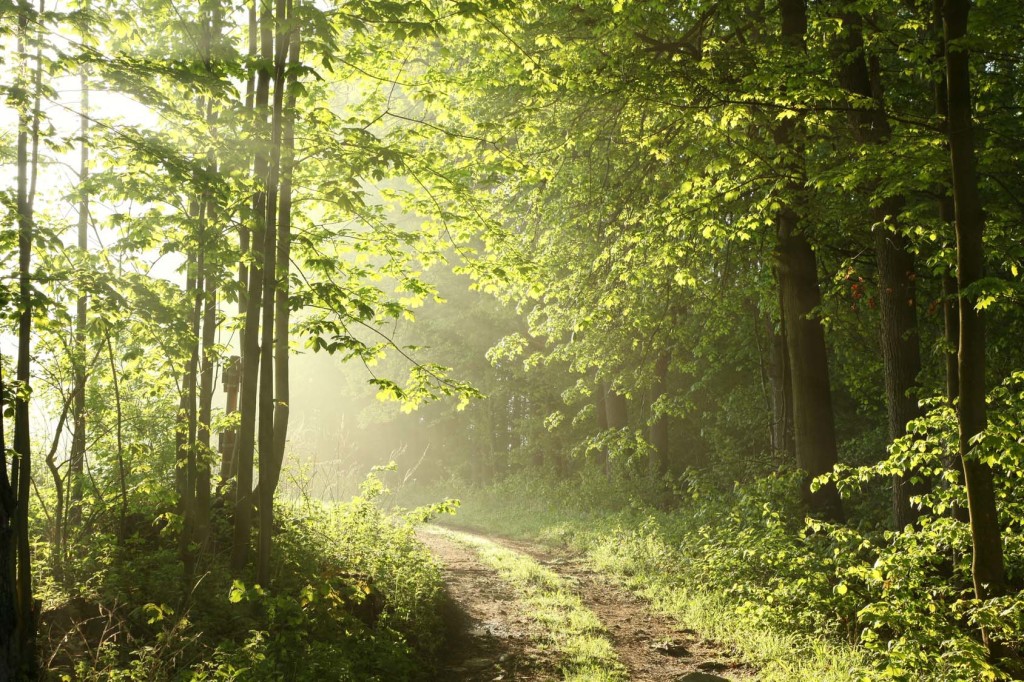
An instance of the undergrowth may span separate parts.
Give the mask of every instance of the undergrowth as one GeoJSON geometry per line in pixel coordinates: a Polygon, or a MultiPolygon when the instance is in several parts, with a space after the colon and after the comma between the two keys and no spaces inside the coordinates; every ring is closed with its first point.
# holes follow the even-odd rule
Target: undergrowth
{"type": "Polygon", "coordinates": [[[112,534],[99,533],[80,542],[74,570],[57,579],[48,571],[44,582],[43,645],[49,680],[309,680],[368,681],[431,680],[443,630],[440,618],[441,579],[437,566],[413,536],[414,524],[445,508],[440,504],[399,518],[383,513],[377,503],[384,489],[375,473],[363,484],[360,495],[345,503],[329,505],[307,498],[279,505],[272,582],[267,588],[229,578],[230,527],[225,519],[216,520],[209,544],[199,559],[200,572],[187,582],[177,552],[173,519],[165,526],[166,513],[156,507],[137,514],[140,526],[130,539],[119,544],[112,534]]]}

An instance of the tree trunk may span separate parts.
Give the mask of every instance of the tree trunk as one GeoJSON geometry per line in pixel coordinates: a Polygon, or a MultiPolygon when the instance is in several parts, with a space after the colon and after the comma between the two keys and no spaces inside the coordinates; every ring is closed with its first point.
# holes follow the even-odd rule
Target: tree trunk
{"type": "MultiPolygon", "coordinates": [[[[252,170],[258,187],[253,197],[253,228],[251,232],[252,258],[248,273],[246,309],[242,332],[242,377],[239,400],[240,424],[233,458],[237,473],[231,569],[238,576],[249,562],[250,535],[252,523],[252,507],[259,370],[260,366],[260,314],[262,309],[265,230],[267,199],[265,180],[269,164],[265,133],[269,95],[270,71],[264,59],[257,70],[254,115],[259,141],[252,170]]],[[[272,38],[272,16],[268,8],[261,14],[259,30],[261,42],[265,46],[272,38]]]]}
{"type": "Polygon", "coordinates": [[[184,567],[185,595],[191,591],[191,581],[194,574],[194,553],[192,549],[196,515],[195,500],[197,464],[197,392],[203,300],[203,288],[205,258],[203,246],[202,226],[205,208],[201,198],[197,198],[195,216],[199,224],[197,255],[191,256],[188,265],[187,296],[191,297],[193,304],[190,322],[190,355],[183,375],[181,406],[179,416],[179,450],[178,461],[180,506],[183,521],[179,542],[179,551],[184,567]]]}
{"type": "MultiPolygon", "coordinates": [[[[300,38],[298,29],[294,28],[288,42],[290,72],[287,76],[287,98],[284,105],[281,146],[281,179],[279,191],[278,234],[277,243],[275,305],[274,315],[275,327],[274,345],[275,363],[275,383],[273,484],[276,491],[283,465],[290,410],[289,344],[290,312],[289,292],[292,194],[292,178],[294,163],[295,136],[294,130],[297,95],[294,85],[297,80],[300,55],[300,38]]],[[[288,1],[288,16],[292,15],[292,0],[288,1]]]]}
{"type": "MultiPolygon", "coordinates": [[[[605,399],[608,426],[609,430],[616,431],[616,438],[625,438],[624,430],[628,427],[628,405],[626,396],[612,389],[608,389],[605,399]]],[[[628,459],[629,452],[613,453],[609,451],[606,461],[606,473],[611,476],[614,466],[614,455],[618,455],[624,460],[628,459]]]]}
{"type": "MultiPolygon", "coordinates": [[[[85,412],[86,386],[85,348],[88,298],[84,290],[79,293],[76,304],[74,378],[74,402],[72,410],[73,433],[69,457],[69,469],[68,476],[70,499],[67,512],[69,526],[77,526],[81,521],[82,486],[84,474],[84,463],[86,443],[86,417],[85,412]]],[[[81,138],[79,176],[80,195],[78,205],[77,242],[81,257],[88,253],[88,224],[90,199],[86,186],[89,175],[89,87],[86,67],[82,66],[80,74],[81,90],[80,132],[81,138]]],[[[60,515],[55,518],[55,550],[59,559],[63,557],[65,540],[60,515]]]]}
{"type": "MultiPolygon", "coordinates": [[[[264,231],[263,297],[262,304],[261,354],[259,409],[259,453],[260,479],[258,488],[259,498],[259,538],[257,562],[257,582],[268,587],[273,530],[273,499],[277,487],[275,457],[275,394],[274,320],[277,282],[277,217],[283,125],[282,118],[286,85],[285,72],[289,33],[282,28],[287,20],[287,0],[276,0],[276,24],[276,35],[265,35],[262,44],[263,59],[274,64],[274,87],[271,126],[270,160],[268,170],[266,213],[264,231]]],[[[268,5],[263,20],[273,22],[268,5]]]]}
{"type": "Polygon", "coordinates": [[[117,539],[120,544],[125,540],[127,531],[128,499],[127,473],[124,458],[123,421],[123,412],[120,386],[111,337],[107,333],[106,340],[115,400],[116,423],[115,427],[119,488],[120,495],[119,520],[117,539]]]}
{"type": "MultiPolygon", "coordinates": [[[[814,477],[831,472],[838,461],[824,331],[816,311],[821,302],[815,253],[801,229],[800,217],[795,208],[797,197],[804,193],[804,151],[797,135],[804,127],[800,116],[779,121],[774,130],[774,141],[788,158],[787,198],[777,214],[778,238],[776,252],[783,320],[786,328],[794,407],[794,429],[797,465],[807,474],[801,495],[813,511],[835,521],[843,518],[842,504],[834,484],[827,484],[812,493],[811,481],[814,477]]],[[[781,0],[782,39],[792,53],[804,53],[807,24],[805,0],[781,0]]]]}
{"type": "MultiPolygon", "coordinates": [[[[0,418],[0,680],[15,680],[21,665],[21,641],[19,627],[21,620],[18,597],[16,562],[18,544],[17,503],[16,489],[8,475],[9,469],[3,422],[0,418]]],[[[4,409],[5,386],[0,375],[0,414],[4,409]]]]}
{"type": "MultiPolygon", "coordinates": [[[[13,443],[12,484],[17,487],[13,526],[14,563],[16,567],[15,628],[12,646],[17,648],[12,661],[17,672],[12,678],[35,679],[37,670],[35,646],[38,609],[33,597],[28,508],[31,490],[31,448],[29,404],[31,368],[31,337],[33,306],[33,296],[31,280],[31,255],[34,236],[34,198],[37,174],[42,68],[41,56],[37,50],[33,79],[34,93],[31,109],[24,107],[20,113],[16,146],[17,176],[16,202],[19,252],[18,289],[18,350],[16,364],[16,378],[19,386],[15,398],[13,443]],[[31,155],[29,151],[30,137],[32,144],[31,155]]],[[[22,84],[27,76],[28,58],[26,47],[29,17],[34,10],[23,1],[19,6],[17,48],[22,84]]]]}
{"type": "MultiPolygon", "coordinates": [[[[976,307],[976,297],[967,290],[983,276],[983,244],[984,218],[977,176],[973,133],[969,53],[961,43],[967,35],[971,0],[945,0],[943,10],[948,106],[948,131],[953,187],[959,282],[959,318],[960,336],[958,360],[959,392],[958,413],[960,454],[963,460],[973,547],[972,568],[975,592],[977,599],[987,599],[1005,594],[1006,588],[1001,532],[994,490],[993,470],[971,453],[971,439],[985,429],[987,422],[985,396],[985,332],[982,314],[976,307]]],[[[983,629],[983,638],[992,647],[983,629]]]]}
{"type": "MultiPolygon", "coordinates": [[[[878,274],[881,348],[883,361],[888,421],[888,439],[890,443],[905,435],[908,422],[921,414],[918,402],[918,376],[921,370],[920,347],[917,320],[915,260],[906,238],[899,230],[896,220],[904,208],[904,197],[886,197],[879,206],[870,210],[878,274]]],[[[849,117],[855,138],[863,145],[883,145],[891,138],[891,129],[885,112],[877,64],[869,65],[864,49],[862,18],[854,8],[847,7],[842,16],[846,40],[843,71],[840,79],[847,90],[857,96],[874,101],[872,108],[857,107],[851,110],[849,117]]],[[[927,492],[928,484],[920,473],[908,472],[893,479],[893,515],[897,529],[916,523],[920,512],[911,505],[910,497],[927,492]]],[[[868,194],[876,192],[880,183],[876,177],[865,189],[868,194]]]]}
{"type": "MultiPolygon", "coordinates": [[[[607,400],[607,387],[604,381],[597,381],[595,388],[595,408],[596,420],[599,433],[603,438],[609,427],[607,400]]],[[[602,446],[598,454],[597,462],[599,466],[606,474],[610,472],[609,463],[608,450],[606,446],[602,446]]]]}
{"type": "MultiPolygon", "coordinates": [[[[944,349],[946,386],[946,397],[951,408],[955,410],[959,394],[959,369],[958,352],[960,340],[959,315],[959,290],[955,274],[955,268],[951,266],[942,276],[943,299],[944,349]]],[[[940,222],[955,234],[955,209],[949,186],[943,182],[937,189],[937,210],[940,222]]],[[[945,68],[946,51],[942,23],[942,0],[934,0],[933,32],[936,42],[935,59],[945,68]]],[[[948,130],[948,94],[944,77],[937,79],[934,85],[934,100],[936,114],[943,126],[948,130]]],[[[963,462],[958,451],[950,454],[947,461],[947,468],[956,473],[958,484],[963,486],[963,462]]],[[[952,517],[964,523],[969,523],[969,513],[965,506],[955,505],[950,509],[952,517]]]]}
{"type": "MultiPolygon", "coordinates": [[[[649,438],[653,451],[650,463],[650,472],[653,477],[659,479],[667,473],[669,461],[669,439],[668,418],[665,413],[652,415],[649,438]]],[[[659,354],[654,366],[654,381],[651,391],[651,397],[652,407],[665,394],[669,367],[671,359],[671,351],[666,349],[659,354]]]]}
{"type": "Polygon", "coordinates": [[[777,332],[770,318],[765,318],[765,325],[769,342],[768,382],[770,389],[770,406],[772,418],[771,433],[771,442],[773,450],[784,454],[789,461],[795,461],[796,455],[794,436],[792,386],[792,380],[789,363],[785,329],[784,323],[780,322],[777,332]]]}

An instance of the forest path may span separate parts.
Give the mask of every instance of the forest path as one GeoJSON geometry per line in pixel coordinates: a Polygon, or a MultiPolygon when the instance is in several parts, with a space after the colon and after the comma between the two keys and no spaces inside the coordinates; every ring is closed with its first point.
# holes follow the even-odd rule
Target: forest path
{"type": "Polygon", "coordinates": [[[428,529],[417,531],[418,539],[426,545],[441,566],[447,595],[447,612],[445,618],[449,629],[447,647],[443,656],[444,666],[440,682],[468,682],[504,680],[546,681],[559,679],[556,662],[552,652],[542,644],[543,631],[532,623],[512,588],[500,580],[495,570],[483,564],[476,551],[447,534],[428,529]]]}
{"type": "MultiPolygon", "coordinates": [[[[418,535],[441,563],[458,630],[448,660],[445,681],[470,682],[500,680],[562,680],[557,652],[553,651],[545,629],[531,619],[529,608],[522,603],[520,595],[480,558],[480,547],[491,544],[524,556],[556,574],[600,621],[605,636],[633,682],[716,682],[754,679],[755,671],[722,648],[701,639],[692,631],[680,627],[664,616],[651,611],[648,604],[591,569],[580,557],[538,544],[464,532],[426,528],[418,535]]],[[[573,676],[573,680],[587,680],[586,676],[573,676]]]]}

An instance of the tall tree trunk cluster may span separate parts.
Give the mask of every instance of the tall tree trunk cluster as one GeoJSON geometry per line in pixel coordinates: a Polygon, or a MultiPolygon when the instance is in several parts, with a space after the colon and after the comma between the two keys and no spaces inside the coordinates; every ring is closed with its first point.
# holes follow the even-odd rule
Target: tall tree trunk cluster
{"type": "Polygon", "coordinates": [[[274,517],[273,498],[279,482],[287,433],[288,411],[288,339],[289,317],[288,288],[290,249],[292,174],[294,155],[295,89],[289,86],[295,82],[300,46],[298,32],[293,21],[293,0],[277,0],[273,6],[266,2],[260,12],[250,12],[250,51],[255,53],[257,40],[261,64],[256,74],[252,100],[252,114],[262,143],[257,149],[253,163],[254,191],[251,210],[251,223],[247,233],[240,236],[249,249],[248,267],[240,269],[240,277],[245,277],[244,318],[241,336],[241,384],[239,394],[240,425],[232,458],[236,475],[231,569],[239,576],[249,563],[253,507],[258,507],[259,535],[255,578],[260,585],[269,585],[274,517]],[[259,480],[254,488],[256,453],[258,452],[259,480]]]}
{"type": "MultiPolygon", "coordinates": [[[[253,509],[259,509],[259,548],[256,565],[257,582],[268,585],[273,526],[273,502],[283,461],[288,419],[288,362],[290,229],[296,90],[288,87],[296,81],[300,41],[292,17],[292,0],[277,0],[275,4],[253,2],[250,10],[250,55],[262,58],[247,88],[246,101],[259,142],[252,160],[253,194],[246,224],[240,231],[239,281],[244,285],[238,304],[243,317],[240,359],[225,368],[225,388],[233,394],[235,372],[239,375],[237,404],[232,400],[228,407],[239,412],[239,432],[226,440],[232,450],[222,453],[221,476],[234,482],[221,488],[233,497],[232,569],[239,577],[249,565],[253,509]]],[[[189,207],[196,237],[188,256],[186,292],[192,304],[191,318],[192,342],[182,377],[179,417],[177,481],[183,524],[179,547],[187,582],[193,581],[198,556],[209,536],[213,453],[210,437],[217,335],[220,264],[210,262],[216,223],[222,219],[215,200],[197,177],[197,191],[189,207]]],[[[207,18],[200,43],[207,66],[211,68],[212,50],[221,33],[221,18],[216,8],[207,18]]],[[[199,101],[211,126],[217,123],[212,101],[199,101]]],[[[211,152],[204,173],[216,173],[218,161],[211,152]]]]}

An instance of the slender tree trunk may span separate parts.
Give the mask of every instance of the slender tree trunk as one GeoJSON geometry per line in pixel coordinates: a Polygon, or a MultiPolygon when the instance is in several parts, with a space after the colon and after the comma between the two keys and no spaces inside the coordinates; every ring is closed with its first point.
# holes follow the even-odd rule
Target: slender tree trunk
{"type": "Polygon", "coordinates": [[[214,366],[217,325],[217,302],[216,281],[214,275],[207,273],[206,279],[204,309],[202,328],[203,333],[202,342],[203,351],[201,363],[198,423],[195,501],[196,515],[194,538],[201,547],[206,543],[209,531],[211,504],[211,461],[212,457],[210,424],[212,417],[214,366]]]}
{"type": "Polygon", "coordinates": [[[190,258],[186,295],[192,298],[193,305],[190,323],[190,356],[185,369],[182,385],[182,396],[179,417],[179,450],[178,461],[180,506],[183,520],[179,543],[179,553],[184,566],[185,583],[183,587],[187,595],[191,590],[191,581],[194,574],[194,554],[192,550],[196,511],[195,506],[197,443],[197,392],[203,298],[204,262],[202,226],[204,219],[204,207],[201,197],[194,200],[197,207],[194,216],[199,224],[197,254],[190,258]]]}
{"type": "MultiPolygon", "coordinates": [[[[977,599],[987,599],[1005,594],[1006,586],[1001,531],[996,503],[992,468],[971,454],[971,439],[985,429],[987,421],[985,397],[985,332],[982,314],[976,307],[976,296],[969,293],[969,288],[983,276],[984,255],[983,250],[984,217],[976,170],[972,113],[969,53],[962,41],[967,35],[971,0],[945,0],[943,10],[948,106],[948,131],[953,187],[959,282],[959,318],[960,334],[958,359],[959,391],[958,413],[959,423],[959,446],[964,468],[973,545],[972,575],[977,599]]],[[[992,648],[985,630],[982,635],[992,648]]]]}
{"type": "MultiPolygon", "coordinates": [[[[84,290],[79,293],[76,306],[74,377],[74,403],[72,413],[73,434],[69,458],[69,473],[70,501],[68,509],[68,520],[70,525],[78,525],[81,521],[82,484],[84,476],[84,464],[86,441],[86,417],[85,412],[86,386],[85,348],[88,298],[84,290]]],[[[80,195],[78,206],[77,239],[81,257],[88,253],[88,226],[90,198],[87,187],[89,175],[89,87],[87,69],[84,65],[80,71],[81,94],[80,133],[81,138],[79,176],[80,195]]],[[[63,557],[65,540],[60,515],[55,519],[57,525],[56,540],[58,556],[63,557]]]]}
{"type": "MultiPolygon", "coordinates": [[[[34,232],[33,208],[37,174],[42,62],[38,47],[34,75],[34,97],[31,108],[24,106],[20,114],[16,146],[17,168],[17,189],[16,196],[19,254],[19,283],[18,352],[16,366],[16,377],[19,384],[15,399],[13,447],[15,459],[12,474],[17,490],[17,505],[15,509],[16,579],[17,583],[16,604],[17,617],[16,636],[18,651],[16,677],[34,679],[37,673],[36,646],[36,630],[38,609],[33,597],[28,507],[31,491],[31,447],[29,406],[31,367],[31,337],[33,306],[31,275],[31,255],[34,232]],[[31,137],[31,156],[28,150],[31,137]]],[[[23,75],[27,70],[28,20],[33,8],[23,1],[19,7],[18,28],[18,53],[23,75]]]]}
{"type": "Polygon", "coordinates": [[[268,587],[273,529],[273,500],[276,484],[273,480],[274,458],[274,308],[276,291],[277,223],[278,187],[280,172],[283,97],[285,88],[284,71],[286,60],[287,38],[281,27],[285,18],[285,0],[276,0],[277,34],[272,41],[263,40],[263,60],[274,63],[274,86],[271,122],[271,142],[267,184],[267,196],[264,238],[263,286],[259,402],[259,460],[260,478],[258,488],[259,520],[259,536],[257,560],[257,583],[268,587]]]}
{"type": "MultiPolygon", "coordinates": [[[[838,460],[824,331],[816,311],[821,302],[815,253],[804,233],[799,214],[794,206],[804,193],[804,151],[798,135],[803,131],[802,117],[796,116],[776,123],[773,137],[782,154],[788,157],[787,198],[777,215],[778,235],[776,254],[783,319],[786,328],[794,407],[794,429],[797,465],[807,474],[802,492],[805,501],[815,513],[837,520],[843,517],[841,501],[834,485],[828,483],[812,493],[810,483],[813,478],[832,471],[838,460]]],[[[807,24],[805,0],[781,0],[782,39],[791,57],[806,52],[805,37],[807,24]]]]}
{"type": "MultiPolygon", "coordinates": [[[[21,668],[22,654],[19,627],[21,620],[18,596],[16,561],[18,544],[17,497],[15,485],[9,476],[9,467],[3,423],[0,418],[0,486],[0,679],[13,681],[21,668]]],[[[0,375],[0,414],[4,409],[5,386],[0,375]]]]}
{"type": "MultiPolygon", "coordinates": [[[[669,432],[667,415],[662,413],[653,416],[650,426],[650,441],[653,451],[650,467],[651,475],[659,479],[667,473],[669,462],[669,432]]],[[[652,405],[655,405],[666,392],[669,365],[671,361],[671,351],[667,349],[658,354],[654,369],[654,381],[651,391],[652,405]]]]}
{"type": "MultiPolygon", "coordinates": [[[[297,28],[293,30],[288,42],[288,60],[291,70],[286,79],[288,92],[283,111],[281,150],[281,179],[279,193],[278,232],[276,262],[276,282],[274,320],[275,324],[274,343],[275,369],[274,435],[271,483],[273,489],[277,490],[284,459],[290,410],[289,343],[290,313],[289,292],[292,192],[292,176],[294,167],[296,91],[292,86],[296,83],[300,56],[300,38],[297,28]]],[[[292,0],[288,1],[288,15],[292,16],[292,0]]]]}
{"type": "MultiPolygon", "coordinates": [[[[943,299],[942,304],[944,325],[946,396],[950,407],[955,410],[959,394],[959,369],[958,352],[960,341],[959,312],[959,289],[955,274],[955,267],[951,266],[942,276],[943,299]]],[[[941,224],[949,228],[951,234],[955,234],[955,211],[953,199],[950,193],[951,177],[948,183],[941,183],[937,189],[937,212],[941,224]]],[[[934,6],[933,29],[936,45],[935,58],[937,63],[941,64],[945,73],[946,52],[942,18],[942,0],[935,0],[934,6]]],[[[948,96],[945,78],[941,76],[934,84],[934,101],[936,114],[941,124],[948,130],[948,96]]],[[[963,463],[958,450],[949,454],[946,467],[956,473],[958,484],[963,486],[963,463]]],[[[969,514],[966,506],[954,505],[950,511],[952,517],[964,523],[969,523],[969,514]]]]}
{"type": "MultiPolygon", "coordinates": [[[[249,562],[250,536],[252,521],[254,465],[260,362],[260,315],[262,310],[266,229],[269,152],[266,132],[271,72],[267,65],[267,60],[263,60],[257,71],[254,111],[254,118],[259,140],[252,172],[257,185],[253,198],[252,260],[248,272],[248,292],[242,334],[242,377],[239,400],[240,422],[234,457],[237,475],[233,541],[231,564],[232,570],[237,576],[249,562]]],[[[272,52],[273,32],[273,16],[268,6],[260,15],[259,32],[263,55],[272,52]]]]}
{"type": "MultiPolygon", "coordinates": [[[[599,433],[603,436],[608,430],[609,426],[607,400],[607,388],[606,383],[602,381],[597,381],[595,388],[595,410],[597,426],[599,433]]],[[[598,465],[606,474],[610,473],[608,450],[606,446],[602,446],[598,454],[598,465]]]]}
{"type": "Polygon", "coordinates": [[[119,512],[118,539],[119,543],[125,540],[127,531],[128,497],[127,472],[124,457],[123,424],[123,413],[120,386],[111,337],[107,333],[106,340],[115,400],[116,422],[115,429],[120,499],[119,512]]]}
{"type": "MultiPolygon", "coordinates": [[[[194,539],[199,547],[205,546],[209,533],[211,510],[211,470],[214,454],[211,448],[211,426],[214,385],[214,361],[216,357],[218,275],[214,273],[214,267],[208,262],[205,267],[203,288],[205,296],[203,303],[202,338],[197,436],[197,450],[195,499],[196,513],[194,539]]],[[[213,43],[221,37],[221,12],[219,3],[212,10],[204,27],[203,47],[207,72],[213,73],[213,43]]],[[[219,216],[213,194],[208,190],[204,192],[205,220],[203,227],[207,233],[211,225],[216,227],[219,216]]],[[[216,125],[217,117],[210,97],[205,103],[207,124],[211,129],[216,125]]],[[[214,150],[210,150],[207,155],[207,171],[212,178],[219,168],[214,150]]],[[[204,250],[210,248],[205,232],[202,241],[204,250]]]]}

